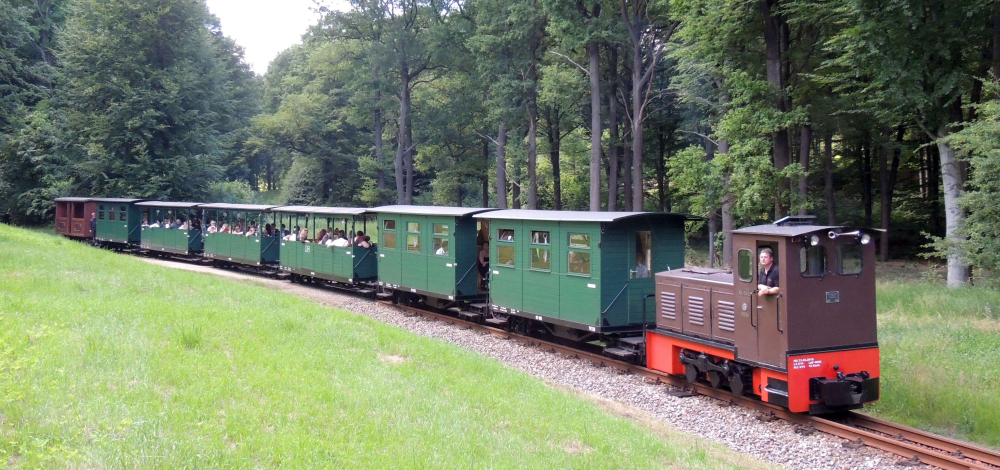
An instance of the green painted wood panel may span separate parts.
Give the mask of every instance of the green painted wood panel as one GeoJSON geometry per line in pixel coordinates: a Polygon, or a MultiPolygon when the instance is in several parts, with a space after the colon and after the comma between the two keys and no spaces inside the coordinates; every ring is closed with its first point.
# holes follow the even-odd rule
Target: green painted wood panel
{"type": "Polygon", "coordinates": [[[599,223],[581,223],[559,223],[560,248],[562,253],[561,268],[565,270],[560,274],[559,287],[560,300],[559,311],[560,319],[596,326],[600,324],[601,307],[600,309],[601,269],[600,251],[603,241],[599,223]],[[578,253],[571,256],[583,257],[589,254],[590,274],[569,272],[570,252],[578,253]],[[569,247],[570,235],[581,235],[589,237],[590,249],[569,247]]]}
{"type": "Polygon", "coordinates": [[[422,228],[426,235],[427,244],[424,250],[427,258],[427,286],[426,290],[437,293],[443,296],[454,296],[457,278],[455,262],[455,238],[454,234],[456,229],[454,217],[426,217],[427,225],[422,228]],[[435,247],[435,238],[439,238],[448,242],[446,254],[439,254],[435,247]],[[436,225],[441,226],[446,231],[447,235],[441,236],[434,233],[436,225]]]}
{"type": "Polygon", "coordinates": [[[405,243],[405,237],[400,237],[400,233],[404,231],[398,216],[389,214],[379,214],[378,219],[380,230],[378,261],[378,277],[381,282],[394,285],[401,285],[401,243],[405,243]],[[396,240],[393,248],[388,247],[385,242],[385,238],[386,234],[394,235],[396,240]],[[388,230],[384,229],[386,221],[391,221],[395,223],[395,230],[388,230]]]}
{"type": "Polygon", "coordinates": [[[562,263],[559,223],[538,221],[523,221],[521,233],[516,235],[521,248],[523,262],[521,266],[523,283],[522,292],[522,309],[528,312],[560,318],[560,275],[566,273],[562,263]]]}
{"type": "Polygon", "coordinates": [[[401,285],[420,290],[428,290],[428,257],[430,238],[428,234],[430,228],[425,216],[406,215],[401,217],[402,225],[397,231],[402,234],[401,253],[401,285]],[[411,251],[408,244],[412,236],[419,241],[418,251],[411,251]],[[418,224],[419,233],[410,233],[410,224],[418,224]]]}
{"type": "Polygon", "coordinates": [[[498,306],[522,311],[522,277],[523,257],[520,253],[522,232],[523,232],[521,221],[497,220],[492,220],[490,226],[490,279],[491,303],[498,306]],[[500,255],[501,247],[513,247],[515,264],[511,267],[500,264],[500,255]],[[515,243],[501,241],[498,234],[504,230],[513,230],[515,243]]]}
{"type": "Polygon", "coordinates": [[[355,248],[353,252],[355,256],[353,260],[355,277],[355,280],[368,280],[377,278],[378,274],[378,254],[375,247],[371,248],[355,248]]]}

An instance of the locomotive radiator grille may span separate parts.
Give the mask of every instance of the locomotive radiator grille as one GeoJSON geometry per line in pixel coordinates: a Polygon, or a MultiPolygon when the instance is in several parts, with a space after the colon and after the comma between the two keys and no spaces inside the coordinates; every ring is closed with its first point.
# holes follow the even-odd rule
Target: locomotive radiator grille
{"type": "Polygon", "coordinates": [[[725,301],[719,300],[717,304],[718,320],[718,328],[723,331],[734,332],[735,330],[735,306],[734,302],[725,301]]]}
{"type": "Polygon", "coordinates": [[[660,309],[662,317],[669,320],[676,320],[676,297],[675,293],[669,292],[661,292],[660,299],[660,309]]]}
{"type": "Polygon", "coordinates": [[[702,297],[690,296],[688,299],[688,317],[691,324],[699,326],[704,326],[704,300],[702,297]]]}

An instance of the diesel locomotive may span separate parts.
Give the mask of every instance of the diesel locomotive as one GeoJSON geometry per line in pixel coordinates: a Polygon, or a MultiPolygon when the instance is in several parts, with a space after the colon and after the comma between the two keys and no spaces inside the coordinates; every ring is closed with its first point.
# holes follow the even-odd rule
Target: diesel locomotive
{"type": "Polygon", "coordinates": [[[811,217],[796,216],[733,231],[734,270],[684,267],[684,223],[693,217],[675,213],[542,211],[426,206],[386,206],[369,209],[330,207],[184,203],[114,198],[61,198],[56,200],[56,233],[163,256],[181,256],[270,273],[297,282],[331,283],[398,303],[450,310],[462,317],[523,333],[546,335],[603,346],[606,355],[745,395],[801,413],[820,414],[855,409],[879,399],[879,354],[876,329],[874,251],[871,229],[816,225],[811,217]],[[364,233],[371,243],[338,246],[320,243],[319,236],[335,232],[353,238],[364,233]],[[239,234],[214,231],[225,224],[257,229],[239,234]],[[760,257],[765,250],[772,265],[761,266],[760,257]],[[179,226],[159,223],[165,220],[181,221],[179,226]]]}

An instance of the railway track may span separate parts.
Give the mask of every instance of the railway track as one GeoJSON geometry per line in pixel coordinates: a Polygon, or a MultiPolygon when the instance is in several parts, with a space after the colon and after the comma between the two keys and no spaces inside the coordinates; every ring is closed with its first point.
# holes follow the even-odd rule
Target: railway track
{"type": "Polygon", "coordinates": [[[612,367],[623,372],[643,377],[653,382],[671,385],[679,389],[678,394],[702,395],[762,412],[762,419],[781,419],[800,426],[799,432],[806,434],[821,432],[846,439],[845,447],[852,448],[866,446],[889,452],[902,458],[897,464],[903,466],[916,466],[924,464],[948,470],[1000,470],[1000,452],[860,414],[852,412],[828,418],[798,414],[748,397],[738,397],[725,390],[713,388],[705,384],[689,384],[686,380],[630,363],[609,358],[595,351],[587,351],[571,346],[513,333],[503,329],[465,320],[451,315],[409,306],[396,305],[386,301],[378,301],[383,304],[416,315],[513,340],[554,353],[589,361],[599,367],[612,367]]]}

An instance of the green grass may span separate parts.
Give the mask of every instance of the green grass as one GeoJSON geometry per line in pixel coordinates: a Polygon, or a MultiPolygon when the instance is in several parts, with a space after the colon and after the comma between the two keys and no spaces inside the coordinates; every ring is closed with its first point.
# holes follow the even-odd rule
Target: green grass
{"type": "Polygon", "coordinates": [[[882,399],[867,411],[890,420],[975,441],[994,448],[1000,448],[1000,292],[986,288],[974,287],[952,290],[929,278],[925,280],[882,280],[877,285],[879,337],[881,352],[882,399]]]}
{"type": "Polygon", "coordinates": [[[0,457],[14,468],[707,468],[764,468],[761,463],[652,422],[626,418],[605,405],[560,389],[466,350],[250,283],[159,267],[46,234],[0,225],[0,457]]]}

